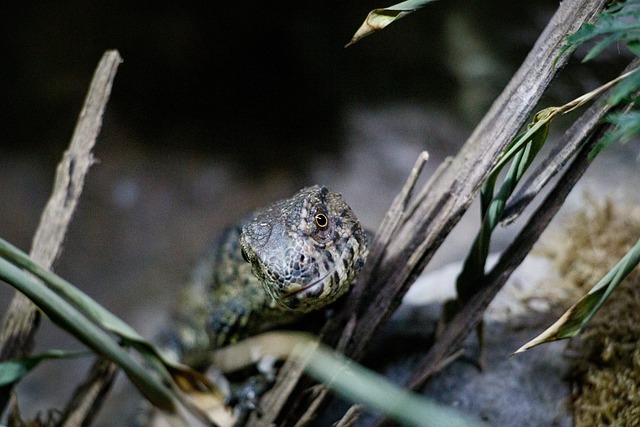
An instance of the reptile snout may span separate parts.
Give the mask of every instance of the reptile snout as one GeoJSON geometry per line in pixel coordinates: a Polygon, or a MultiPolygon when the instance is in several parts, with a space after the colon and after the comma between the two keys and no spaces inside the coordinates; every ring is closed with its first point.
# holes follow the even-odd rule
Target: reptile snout
{"type": "Polygon", "coordinates": [[[251,263],[253,274],[259,279],[265,290],[277,304],[288,309],[306,312],[320,308],[332,302],[347,291],[356,274],[364,262],[367,252],[365,235],[355,215],[340,195],[322,187],[314,186],[302,190],[293,197],[275,204],[265,210],[257,212],[254,219],[245,225],[240,239],[244,257],[251,263]]]}

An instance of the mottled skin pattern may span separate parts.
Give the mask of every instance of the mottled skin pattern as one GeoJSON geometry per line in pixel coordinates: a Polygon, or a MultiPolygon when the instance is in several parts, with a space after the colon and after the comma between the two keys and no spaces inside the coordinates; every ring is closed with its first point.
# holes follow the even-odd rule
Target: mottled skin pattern
{"type": "Polygon", "coordinates": [[[303,189],[290,198],[277,202],[265,209],[257,212],[237,226],[226,230],[198,265],[174,316],[174,329],[164,337],[162,346],[183,362],[200,369],[206,369],[208,354],[211,350],[234,342],[242,338],[298,320],[306,313],[323,308],[344,294],[364,263],[367,254],[366,237],[359,222],[340,194],[334,193],[323,187],[315,186],[303,189]]]}

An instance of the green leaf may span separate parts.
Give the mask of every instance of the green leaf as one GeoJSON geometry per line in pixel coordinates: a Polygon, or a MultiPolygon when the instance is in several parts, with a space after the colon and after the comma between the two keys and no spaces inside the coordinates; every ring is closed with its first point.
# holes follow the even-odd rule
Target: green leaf
{"type": "Polygon", "coordinates": [[[627,43],[627,46],[632,53],[636,56],[639,56],[640,58],[640,41],[636,40],[634,40],[627,43]]]}
{"type": "Polygon", "coordinates": [[[613,143],[617,141],[621,143],[627,143],[640,134],[640,111],[636,110],[633,110],[626,113],[615,113],[608,115],[604,120],[617,126],[606,134],[605,134],[593,149],[589,155],[589,160],[591,161],[604,149],[613,143]]]}
{"type": "Polygon", "coordinates": [[[49,351],[36,355],[8,360],[0,362],[0,386],[6,386],[18,382],[27,374],[37,366],[44,360],[67,359],[90,355],[91,353],[83,351],[48,350],[49,351]]]}
{"type": "Polygon", "coordinates": [[[631,52],[638,56],[637,42],[640,40],[640,1],[636,0],[627,0],[626,2],[618,3],[611,6],[604,11],[599,15],[594,23],[585,24],[577,31],[568,37],[566,43],[560,50],[560,55],[568,52],[572,52],[580,46],[599,38],[603,38],[590,49],[583,60],[583,63],[594,58],[613,43],[623,44],[627,44],[631,52]]]}
{"type": "Polygon", "coordinates": [[[152,344],[142,338],[134,329],[105,309],[93,299],[65,280],[34,262],[28,255],[0,238],[0,278],[13,286],[28,297],[55,323],[73,335],[97,353],[102,355],[120,366],[132,382],[151,403],[170,414],[175,414],[175,405],[178,400],[187,405],[199,418],[214,421],[221,425],[230,425],[228,417],[211,418],[210,413],[217,417],[223,411],[208,412],[202,411],[197,402],[190,405],[188,401],[197,389],[204,400],[219,401],[222,407],[222,393],[203,375],[184,365],[165,359],[152,344]],[[144,361],[146,369],[142,368],[120,344],[127,345],[137,350],[144,361]],[[44,284],[16,266],[23,268],[44,282],[44,284]],[[116,342],[105,330],[116,335],[120,342],[116,342]]]}
{"type": "Polygon", "coordinates": [[[474,294],[478,284],[484,279],[484,269],[490,246],[490,241],[493,231],[502,218],[507,201],[535,157],[546,141],[552,119],[557,115],[568,113],[592,100],[607,90],[629,79],[635,79],[639,75],[638,70],[631,70],[591,91],[559,107],[550,107],[539,111],[534,117],[527,130],[512,140],[507,146],[505,151],[489,174],[481,192],[481,213],[482,225],[466,258],[461,272],[456,281],[456,289],[460,300],[464,301],[468,299],[474,294]],[[494,188],[499,175],[504,167],[510,161],[511,165],[498,192],[494,196],[494,188]]]}
{"type": "Polygon", "coordinates": [[[624,100],[629,98],[631,94],[632,94],[640,89],[640,70],[636,70],[626,78],[619,82],[614,89],[608,100],[608,104],[612,106],[618,105],[620,103],[624,100]]]}
{"type": "MultiPolygon", "coordinates": [[[[594,23],[586,24],[573,34],[568,37],[566,43],[561,49],[559,55],[571,51],[586,43],[598,40],[585,56],[583,62],[589,61],[597,56],[605,49],[614,44],[618,46],[626,45],[630,52],[640,58],[640,0],[628,0],[624,2],[615,2],[599,15],[594,23]]],[[[617,128],[605,135],[589,155],[589,159],[593,161],[597,154],[616,140],[623,142],[627,141],[637,135],[639,124],[632,123],[618,116],[609,116],[608,121],[617,124],[617,128]]],[[[640,73],[634,73],[634,75],[619,84],[613,92],[608,102],[612,107],[624,101],[635,103],[639,100],[637,94],[640,87],[640,73]]],[[[633,115],[629,111],[630,118],[636,120],[639,116],[633,115]]]]}
{"type": "Polygon", "coordinates": [[[153,404],[170,412],[175,412],[175,400],[167,388],[147,371],[141,368],[139,364],[135,362],[129,353],[114,341],[112,337],[93,323],[78,310],[30,274],[11,264],[6,259],[0,258],[0,279],[11,285],[26,296],[56,324],[70,333],[90,348],[120,366],[133,383],[153,404]]]}
{"type": "Polygon", "coordinates": [[[92,298],[64,279],[36,263],[25,253],[5,240],[0,239],[0,256],[12,262],[12,263],[29,271],[46,283],[48,287],[74,306],[82,311],[87,317],[111,331],[130,341],[144,340],[137,332],[124,322],[105,309],[92,298]]]}
{"type": "Polygon", "coordinates": [[[620,35],[616,34],[612,34],[598,42],[594,47],[590,49],[588,53],[585,56],[582,61],[584,63],[590,61],[596,57],[611,44],[619,40],[620,35]]]}
{"type": "Polygon", "coordinates": [[[380,8],[370,11],[363,23],[346,46],[347,47],[357,42],[363,38],[375,32],[383,29],[390,24],[436,0],[408,0],[386,8],[380,8]]]}
{"type": "Polygon", "coordinates": [[[537,113],[526,131],[515,138],[507,147],[497,164],[490,173],[481,191],[481,211],[482,225],[464,262],[463,268],[456,281],[456,290],[460,301],[466,301],[475,293],[479,282],[484,278],[484,269],[489,252],[491,235],[501,219],[507,201],[535,157],[546,141],[551,120],[562,108],[552,107],[537,113]],[[493,195],[495,184],[502,169],[510,160],[512,163],[497,194],[493,195]]]}
{"type": "Polygon", "coordinates": [[[466,426],[483,426],[486,425],[452,408],[435,403],[418,394],[399,388],[380,375],[360,365],[334,350],[319,343],[317,339],[305,333],[276,331],[264,333],[244,340],[237,344],[220,349],[213,353],[211,363],[217,367],[223,367],[223,371],[230,372],[238,370],[255,363],[266,356],[279,359],[292,357],[304,368],[305,372],[350,401],[360,403],[379,411],[405,425],[426,427],[433,426],[461,427],[466,426]]]}
{"type": "Polygon", "coordinates": [[[540,344],[551,342],[576,336],[587,324],[614,290],[622,281],[640,262],[640,241],[639,239],[629,252],[592,288],[590,292],[579,300],[560,317],[556,322],[535,338],[524,345],[514,353],[520,353],[540,344]]]}
{"type": "Polygon", "coordinates": [[[482,426],[486,425],[450,408],[432,402],[393,384],[380,375],[350,360],[329,348],[319,347],[311,356],[305,371],[317,380],[325,383],[338,394],[352,401],[363,404],[380,411],[404,425],[426,427],[437,426],[460,427],[482,426]]]}
{"type": "MultiPolygon", "coordinates": [[[[27,270],[43,281],[53,291],[78,310],[89,319],[106,330],[118,336],[124,343],[137,349],[145,359],[147,363],[152,364],[167,380],[169,375],[168,369],[172,375],[180,375],[182,379],[191,378],[194,382],[202,383],[203,378],[188,367],[164,358],[151,343],[146,340],[126,323],[103,307],[92,298],[64,279],[34,262],[27,254],[4,240],[0,238],[0,256],[10,261],[16,265],[27,270]],[[195,375],[198,379],[194,380],[195,375]]],[[[209,384],[209,388],[213,385],[209,384]]]]}

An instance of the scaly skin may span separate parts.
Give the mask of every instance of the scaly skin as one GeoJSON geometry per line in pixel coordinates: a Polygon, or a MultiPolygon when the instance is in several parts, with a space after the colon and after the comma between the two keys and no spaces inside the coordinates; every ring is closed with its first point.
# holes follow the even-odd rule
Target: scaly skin
{"type": "Polygon", "coordinates": [[[174,330],[164,337],[162,347],[174,353],[174,357],[185,363],[200,369],[206,368],[208,355],[212,350],[244,338],[297,320],[306,313],[323,308],[344,294],[363,265],[367,254],[366,237],[359,222],[340,194],[334,193],[323,187],[315,186],[303,189],[290,198],[275,203],[269,207],[255,213],[246,221],[235,227],[227,229],[199,263],[174,316],[174,330]]]}

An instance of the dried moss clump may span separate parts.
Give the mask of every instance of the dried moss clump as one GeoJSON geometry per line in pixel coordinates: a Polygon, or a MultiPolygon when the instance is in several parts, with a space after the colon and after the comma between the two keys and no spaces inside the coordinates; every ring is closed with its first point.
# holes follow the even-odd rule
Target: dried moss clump
{"type": "MultiPolygon", "coordinates": [[[[636,268],[616,289],[582,334],[569,345],[577,355],[573,371],[573,408],[576,427],[602,425],[629,426],[640,426],[640,268],[636,268]]],[[[545,252],[556,260],[558,269],[566,284],[585,292],[598,282],[633,245],[640,236],[640,210],[636,208],[615,206],[608,201],[601,204],[589,203],[589,208],[570,219],[566,229],[545,252]]]]}

